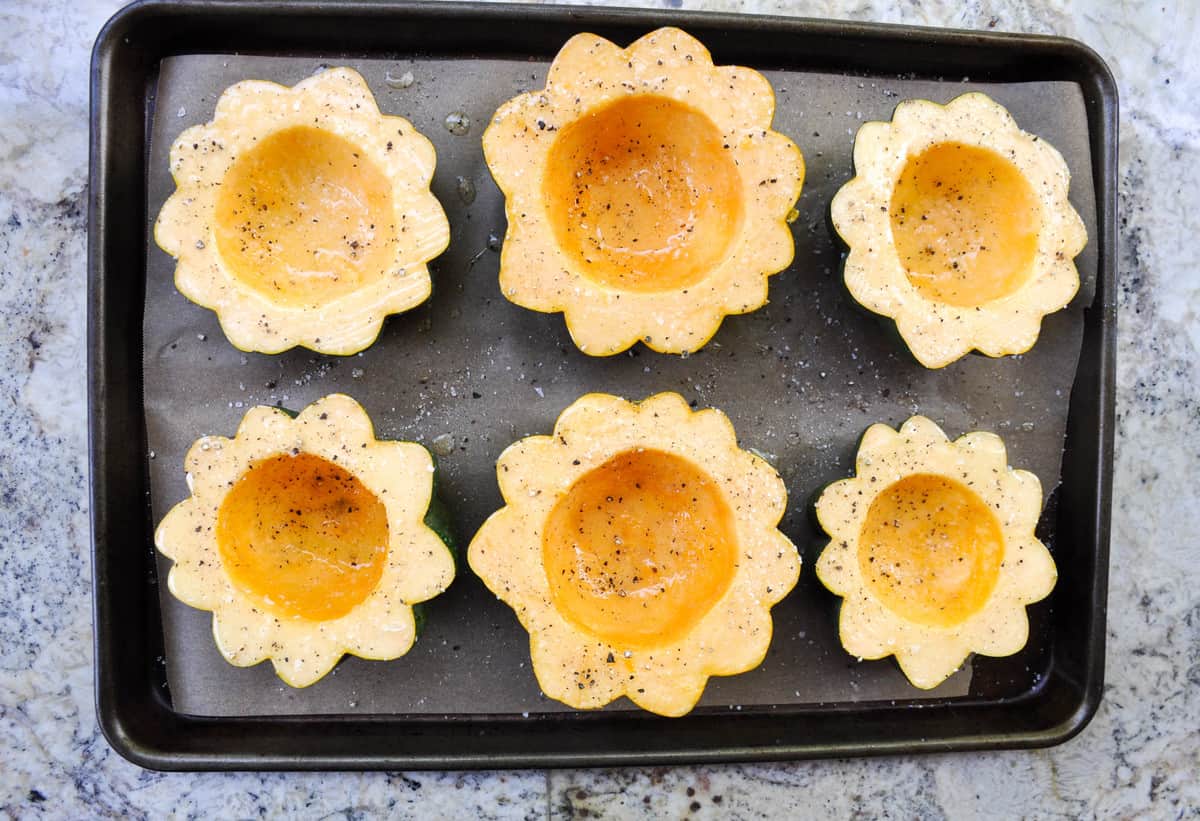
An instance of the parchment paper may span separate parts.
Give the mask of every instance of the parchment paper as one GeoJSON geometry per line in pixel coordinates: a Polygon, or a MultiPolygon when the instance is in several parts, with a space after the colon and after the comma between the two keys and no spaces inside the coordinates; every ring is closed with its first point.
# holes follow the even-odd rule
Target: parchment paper
{"type": "MultiPolygon", "coordinates": [[[[1085,111],[1080,88],[1073,83],[979,84],[957,77],[939,81],[781,71],[765,72],[779,95],[775,128],[794,138],[805,154],[808,172],[794,229],[796,254],[793,266],[771,279],[770,304],[751,315],[728,318],[711,344],[685,360],[641,348],[607,359],[591,359],[574,349],[560,315],[535,314],[506,302],[497,285],[498,258],[488,238],[504,236],[503,202],[484,165],[479,138],[493,110],[517,92],[543,87],[547,62],[483,60],[374,60],[197,55],[164,60],[158,86],[149,159],[144,376],[154,521],[187,495],[182,460],[191,442],[203,434],[232,435],[247,407],[279,403],[296,410],[328,393],[347,392],[365,405],[382,437],[415,440],[442,452],[443,496],[453,511],[462,546],[500,502],[493,465],[501,450],[520,436],[549,432],[557,415],[585,391],[604,391],[636,399],[667,389],[728,414],[743,444],[767,454],[788,484],[791,507],[781,527],[803,553],[800,585],[774,611],[775,637],[765,663],[750,674],[710,680],[701,708],[762,711],[779,705],[927,699],[966,695],[972,690],[969,666],[930,692],[911,688],[892,661],[858,662],[842,651],[836,633],[836,599],[817,583],[812,566],[825,541],[808,514],[813,494],[828,482],[849,475],[858,436],[872,422],[898,424],[918,411],[936,420],[952,437],[980,428],[1004,437],[1012,465],[1036,472],[1048,497],[1059,481],[1066,414],[1082,336],[1082,310],[1093,298],[1097,256],[1091,243],[1077,261],[1084,284],[1072,307],[1045,320],[1039,343],[1027,355],[996,360],[974,355],[936,372],[914,362],[887,324],[858,309],[839,280],[839,256],[825,219],[832,194],[851,176],[852,138],[862,121],[889,118],[897,102],[913,96],[943,102],[970,90],[983,90],[1009,109],[1021,126],[1050,141],[1066,158],[1072,174],[1071,199],[1095,238],[1095,208],[1085,111]],[[242,354],[225,341],[213,313],[187,302],[173,287],[174,261],[152,243],[152,221],[173,187],[166,160],[170,144],[184,128],[210,119],[220,91],[243,78],[268,79],[291,85],[327,65],[350,65],[366,76],[384,113],[403,115],[435,143],[439,163],[433,187],[452,223],[452,246],[433,266],[436,292],[425,306],[389,320],[375,345],[352,358],[327,357],[299,349],[277,356],[242,354]],[[454,137],[443,123],[455,111],[470,116],[469,134],[454,137]],[[478,194],[469,205],[459,193],[461,176],[478,194]],[[409,70],[415,81],[405,89],[393,81],[409,70]]],[[[176,711],[214,716],[335,713],[520,714],[567,709],[541,696],[530,668],[527,637],[509,608],[492,597],[464,563],[451,590],[431,603],[426,631],[406,658],[384,663],[348,658],[327,677],[306,690],[293,690],[276,679],[268,663],[241,670],[225,663],[212,642],[209,614],[180,605],[165,589],[168,562],[158,557],[167,682],[176,711]]],[[[1049,648],[1044,607],[1036,612],[1029,646],[1002,669],[1009,695],[1034,685],[1049,648]]],[[[608,709],[631,709],[624,699],[608,709]]]]}

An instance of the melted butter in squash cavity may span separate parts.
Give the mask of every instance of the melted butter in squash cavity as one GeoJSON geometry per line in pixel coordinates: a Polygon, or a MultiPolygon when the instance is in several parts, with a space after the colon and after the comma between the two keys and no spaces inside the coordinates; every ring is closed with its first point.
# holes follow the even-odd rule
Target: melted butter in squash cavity
{"type": "Polygon", "coordinates": [[[319,307],[386,276],[394,256],[395,228],[391,183],[361,150],[338,135],[317,128],[300,126],[273,133],[239,157],[225,175],[217,203],[215,233],[221,257],[233,275],[277,304],[293,307],[319,307]]]}
{"type": "Polygon", "coordinates": [[[1031,272],[1037,247],[1040,210],[1034,191],[1019,169],[993,150],[952,142],[936,144],[908,160],[894,188],[890,206],[891,227],[896,251],[911,283],[928,299],[960,307],[976,307],[1012,294],[1022,286],[1031,272]]]}
{"type": "Polygon", "coordinates": [[[651,648],[668,644],[687,634],[725,593],[735,573],[736,537],[732,515],[718,487],[708,475],[681,457],[647,448],[621,453],[580,477],[553,508],[543,533],[543,560],[553,600],[560,611],[576,625],[616,647],[651,648]]]}
{"type": "Polygon", "coordinates": [[[333,462],[310,453],[269,457],[255,462],[230,490],[218,510],[217,541],[224,568],[235,585],[276,615],[316,620],[340,618],[368,597],[380,580],[386,559],[389,531],[384,504],[353,475],[333,462]]]}
{"type": "Polygon", "coordinates": [[[668,291],[697,284],[725,258],[740,227],[743,195],[738,171],[718,129],[706,115],[682,103],[656,95],[634,95],[610,103],[568,124],[553,144],[542,186],[556,238],[585,276],[595,282],[621,290],[641,292],[668,291]]]}
{"type": "Polygon", "coordinates": [[[924,625],[947,627],[958,624],[979,610],[988,600],[998,579],[1004,554],[1004,542],[1001,527],[994,513],[978,495],[962,483],[932,474],[913,474],[884,489],[871,504],[861,534],[858,557],[862,576],[875,597],[892,611],[905,618],[924,625]]]}

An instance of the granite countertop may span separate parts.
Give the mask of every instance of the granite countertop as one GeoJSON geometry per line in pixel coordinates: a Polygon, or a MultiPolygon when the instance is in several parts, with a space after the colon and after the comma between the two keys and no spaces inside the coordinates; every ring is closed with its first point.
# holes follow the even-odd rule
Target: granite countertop
{"type": "Polygon", "coordinates": [[[9,0],[0,9],[0,444],[0,814],[23,818],[221,813],[236,817],[282,812],[360,817],[376,811],[487,818],[671,816],[734,817],[842,815],[953,816],[1190,816],[1200,811],[1200,566],[1193,540],[1199,531],[1200,377],[1200,111],[1196,104],[1200,7],[1191,2],[958,0],[699,0],[684,7],[1062,34],[1084,40],[1109,61],[1121,89],[1118,408],[1106,689],[1099,713],[1079,737],[1055,749],[1036,751],[753,765],[551,772],[370,774],[162,774],[141,770],[112,752],[98,730],[93,702],[85,405],[85,258],[89,51],[98,29],[120,4],[114,0],[9,0]]]}

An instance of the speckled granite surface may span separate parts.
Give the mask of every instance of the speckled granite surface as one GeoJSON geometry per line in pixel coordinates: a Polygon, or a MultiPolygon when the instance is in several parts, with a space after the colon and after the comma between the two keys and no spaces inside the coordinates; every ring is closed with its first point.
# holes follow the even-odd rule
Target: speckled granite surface
{"type": "Polygon", "coordinates": [[[1122,88],[1119,411],[1106,697],[1097,717],[1077,739],[1057,749],[1037,752],[652,770],[457,774],[159,774],[139,770],[112,753],[98,731],[93,709],[84,406],[84,264],[88,54],[94,35],[118,2],[9,0],[0,7],[0,489],[0,814],[24,817],[301,814],[359,817],[378,812],[456,817],[750,817],[866,814],[908,817],[1115,816],[1182,817],[1200,814],[1200,577],[1195,534],[1200,531],[1200,439],[1200,245],[1200,113],[1196,101],[1200,7],[1191,2],[958,0],[821,2],[703,0],[686,6],[1065,34],[1087,41],[1109,61],[1122,88]]]}

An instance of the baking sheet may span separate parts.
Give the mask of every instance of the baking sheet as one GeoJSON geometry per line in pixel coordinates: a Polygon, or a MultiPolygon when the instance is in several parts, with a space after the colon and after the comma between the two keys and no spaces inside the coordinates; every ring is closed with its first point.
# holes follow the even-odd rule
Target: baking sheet
{"type": "MultiPolygon", "coordinates": [[[[915,412],[927,414],[954,436],[969,430],[991,430],[1005,437],[1011,464],[1036,472],[1048,494],[1058,483],[1067,408],[1082,336],[1082,312],[1094,293],[1097,258],[1092,244],[1076,259],[1084,285],[1070,308],[1046,319],[1039,344],[1027,355],[997,360],[971,355],[940,371],[928,371],[912,360],[887,325],[856,307],[839,280],[839,251],[827,229],[828,200],[851,173],[852,136],[864,120],[888,119],[897,102],[913,96],[943,102],[969,90],[983,90],[1009,109],[1023,127],[1047,139],[1063,153],[1072,172],[1072,201],[1095,238],[1095,207],[1085,110],[1079,86],[1063,82],[985,84],[962,78],[860,77],[797,71],[766,71],[779,96],[774,127],[798,141],[809,169],[798,210],[795,263],[771,280],[770,304],[751,315],[729,318],[710,345],[685,360],[639,348],[608,359],[592,359],[575,351],[559,315],[536,314],[507,303],[497,286],[497,237],[504,236],[503,202],[484,165],[479,140],[490,114],[507,98],[544,84],[547,61],[402,59],[389,61],[302,57],[191,55],[162,61],[149,157],[144,375],[152,512],[156,522],[187,493],[181,461],[192,441],[205,433],[232,435],[247,407],[281,403],[294,410],[338,390],[356,397],[370,413],[380,436],[416,440],[441,453],[443,497],[454,513],[461,546],[501,502],[492,467],[501,450],[520,436],[549,432],[557,415],[579,395],[597,389],[637,399],[662,390],[676,390],[699,406],[719,407],[732,419],[743,445],[766,453],[788,484],[791,505],[781,527],[802,552],[804,566],[798,588],[774,610],[775,638],[763,666],[747,674],[710,680],[700,709],[757,710],[795,704],[923,700],[972,693],[970,667],[929,692],[912,689],[891,660],[859,663],[843,652],[836,637],[836,600],[817,583],[812,567],[824,541],[808,515],[811,498],[825,483],[849,474],[859,434],[877,420],[896,425],[915,412]],[[276,356],[240,353],[223,338],[214,314],[189,303],[172,286],[174,261],[151,242],[153,218],[173,187],[166,161],[170,143],[185,127],[208,120],[220,91],[243,78],[268,79],[291,85],[328,65],[350,65],[365,75],[384,113],[403,115],[435,143],[439,166],[432,186],[451,220],[452,246],[433,266],[435,293],[427,305],[389,320],[375,345],[355,357],[327,357],[300,349],[276,356]],[[462,112],[472,120],[466,136],[453,135],[443,125],[448,114],[462,112]],[[396,80],[410,70],[415,81],[403,89],[396,80]],[[477,196],[463,197],[461,180],[469,180],[477,196]]],[[[464,565],[450,590],[431,603],[425,632],[408,656],[390,663],[348,658],[322,681],[302,691],[281,685],[268,663],[243,669],[226,664],[211,641],[210,614],[182,606],[162,585],[165,678],[176,711],[213,716],[347,713],[524,715],[568,709],[541,696],[529,666],[527,638],[510,610],[489,593],[464,565]]],[[[1004,663],[1000,696],[1023,693],[1035,684],[1049,649],[1042,605],[1026,651],[1004,663]]],[[[159,557],[159,578],[165,580],[169,562],[159,557]]],[[[631,709],[623,699],[607,709],[631,709]]]]}

